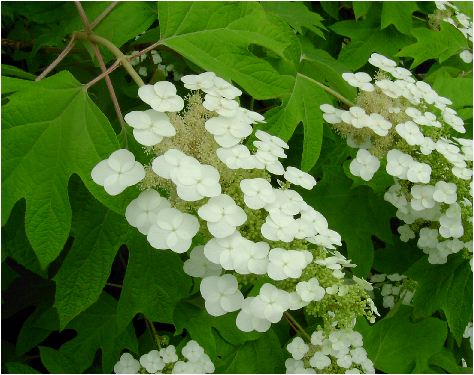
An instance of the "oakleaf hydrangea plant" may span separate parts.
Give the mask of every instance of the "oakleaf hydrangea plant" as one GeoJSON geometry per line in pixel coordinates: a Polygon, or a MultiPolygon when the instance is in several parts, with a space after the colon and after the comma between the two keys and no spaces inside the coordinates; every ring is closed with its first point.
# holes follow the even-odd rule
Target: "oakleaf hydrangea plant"
{"type": "Polygon", "coordinates": [[[472,116],[472,2],[139,2],[11,2],[2,2],[2,373],[13,373],[337,373],[472,373],[472,218],[473,163],[472,116]]]}

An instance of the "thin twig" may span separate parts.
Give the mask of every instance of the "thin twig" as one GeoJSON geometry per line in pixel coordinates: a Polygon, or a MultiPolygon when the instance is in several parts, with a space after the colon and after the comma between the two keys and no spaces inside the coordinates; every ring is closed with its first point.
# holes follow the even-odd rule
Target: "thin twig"
{"type": "Polygon", "coordinates": [[[93,30],[111,11],[117,6],[119,2],[118,1],[114,1],[90,24],[90,28],[93,30]]]}
{"type": "MultiPolygon", "coordinates": [[[[125,122],[121,110],[110,76],[106,75],[105,78],[106,83],[110,96],[112,102],[119,122],[122,128],[126,129],[125,126],[125,122]]],[[[101,68],[102,72],[105,72],[107,69],[102,55],[99,49],[96,44],[92,44],[97,59],[101,68]]]]}
{"type": "Polygon", "coordinates": [[[91,31],[90,24],[87,16],[84,10],[80,1],[74,1],[74,3],[79,14],[86,31],[89,32],[91,31]]]}
{"type": "Polygon", "coordinates": [[[123,288],[123,286],[119,284],[113,283],[108,282],[107,284],[106,282],[106,286],[112,286],[110,287],[121,288],[119,289],[123,288]]]}
{"type": "MultiPolygon", "coordinates": [[[[121,127],[125,129],[125,123],[118,100],[116,96],[112,82],[108,74],[105,78],[110,97],[114,107],[115,112],[121,127]]],[[[91,31],[92,27],[84,10],[80,1],[75,1],[75,4],[84,25],[86,31],[91,31]]],[[[94,50],[95,55],[99,63],[102,72],[105,72],[107,69],[102,55],[99,49],[95,43],[91,43],[94,50]]]]}
{"type": "Polygon", "coordinates": [[[157,332],[152,322],[150,321],[145,317],[145,322],[147,326],[147,327],[150,331],[155,342],[159,349],[161,349],[161,341],[160,337],[157,332]]]}
{"type": "Polygon", "coordinates": [[[116,69],[120,66],[121,60],[119,60],[117,59],[107,70],[96,77],[86,84],[84,86],[86,90],[88,89],[99,81],[104,78],[110,74],[116,69]]]}
{"type": "Polygon", "coordinates": [[[35,80],[39,81],[45,77],[63,60],[72,49],[74,46],[76,42],[76,35],[77,34],[73,33],[69,42],[67,45],[57,58],[39,75],[37,76],[35,80]]]}
{"type": "Polygon", "coordinates": [[[284,314],[285,318],[290,322],[292,326],[296,327],[296,330],[309,342],[311,342],[311,338],[310,336],[303,328],[294,318],[287,310],[284,314]]]}
{"type": "MultiPolygon", "coordinates": [[[[103,73],[96,77],[85,85],[85,88],[88,89],[99,81],[104,78],[111,73],[120,66],[122,60],[118,59],[107,69],[107,71],[103,73]]],[[[161,40],[140,51],[130,56],[125,56],[128,62],[140,56],[162,44],[161,40]]]]}
{"type": "Polygon", "coordinates": [[[356,105],[354,103],[340,94],[334,90],[325,85],[320,82],[300,73],[297,73],[297,75],[301,76],[301,77],[306,79],[319,86],[325,91],[336,98],[343,103],[351,107],[356,105]]]}

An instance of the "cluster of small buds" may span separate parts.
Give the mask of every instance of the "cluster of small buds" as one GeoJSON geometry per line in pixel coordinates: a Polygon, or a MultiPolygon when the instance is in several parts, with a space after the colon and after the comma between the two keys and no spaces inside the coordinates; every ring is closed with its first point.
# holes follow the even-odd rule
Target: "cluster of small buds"
{"type": "MultiPolygon", "coordinates": [[[[179,81],[182,76],[179,72],[177,72],[173,64],[169,64],[167,65],[163,63],[163,59],[159,52],[155,50],[151,50],[149,55],[146,53],[140,55],[130,61],[131,65],[138,68],[138,74],[144,77],[147,77],[149,72],[149,66],[142,64],[147,61],[148,57],[150,57],[153,63],[156,68],[163,76],[167,77],[171,72],[174,81],[179,81]]],[[[139,53],[139,51],[133,51],[126,57],[131,57],[139,53]]]]}
{"type": "Polygon", "coordinates": [[[447,256],[465,249],[467,254],[472,253],[472,140],[451,136],[454,132],[465,133],[464,122],[451,107],[451,100],[440,96],[425,82],[416,80],[407,69],[397,66],[396,62],[374,52],[369,59],[369,63],[380,70],[373,79],[364,72],[360,77],[348,72],[343,75],[347,82],[360,90],[356,105],[345,111],[326,104],[321,106],[324,119],[346,138],[348,145],[359,150],[349,166],[350,173],[369,182],[382,165],[395,182],[385,193],[384,198],[398,209],[396,216],[405,223],[398,228],[402,241],[414,240],[419,232],[418,246],[429,256],[429,262],[435,264],[446,263],[447,256]]]}
{"type": "Polygon", "coordinates": [[[142,355],[138,361],[129,353],[124,353],[114,367],[114,373],[121,374],[133,374],[144,373],[153,374],[157,373],[190,374],[209,374],[215,371],[214,365],[202,347],[195,340],[189,340],[181,351],[182,356],[181,360],[176,352],[175,346],[171,345],[159,350],[151,350],[149,353],[142,355]]]}
{"type": "Polygon", "coordinates": [[[375,274],[371,276],[370,281],[372,282],[375,289],[379,289],[383,300],[383,307],[390,309],[401,299],[401,304],[410,305],[415,292],[416,284],[408,279],[405,275],[401,275],[397,273],[392,274],[375,274]]]}
{"type": "MultiPolygon", "coordinates": [[[[188,109],[180,116],[177,112],[184,110],[184,99],[178,95],[175,85],[166,81],[140,87],[137,95],[152,109],[130,112],[125,117],[136,139],[153,158],[146,167],[135,161],[132,154],[126,150],[116,151],[127,155],[117,158],[113,155],[93,168],[93,180],[115,193],[140,181],[141,192],[127,207],[125,215],[127,221],[146,237],[151,246],[160,250],[169,249],[177,253],[191,252],[184,264],[184,272],[201,279],[200,290],[207,312],[214,317],[237,311],[236,326],[243,331],[267,331],[273,323],[280,321],[287,310],[310,308],[317,312],[316,304],[330,304],[335,307],[357,305],[360,309],[341,308],[333,315],[331,327],[343,327],[359,315],[373,316],[363,308],[371,303],[364,287],[345,284],[345,269],[356,267],[334,248],[341,245],[341,236],[330,228],[324,216],[305,202],[301,195],[289,187],[293,185],[309,190],[317,184],[313,176],[294,167],[284,167],[280,160],[286,158],[287,144],[281,139],[261,130],[255,130],[253,125],[264,122],[264,116],[241,107],[237,99],[243,92],[211,72],[181,77],[185,87],[193,91],[188,97],[188,109]],[[260,276],[264,284],[250,296],[244,296],[238,282],[254,284],[260,276]],[[252,151],[243,143],[248,136],[255,136],[252,151]],[[272,186],[272,174],[286,181],[278,181],[279,189],[272,186]],[[120,188],[109,189],[116,179],[120,188]],[[344,298],[344,303],[338,304],[339,298],[344,298]]],[[[317,314],[327,319],[326,312],[321,309],[317,314]]]]}
{"type": "MultiPolygon", "coordinates": [[[[459,8],[451,2],[443,1],[436,1],[435,3],[436,7],[440,13],[442,20],[449,23],[459,30],[470,43],[472,47],[473,37],[473,24],[471,19],[465,14],[459,11],[459,8]]],[[[470,50],[466,49],[461,52],[458,56],[466,63],[472,63],[473,59],[472,48],[470,50]]]]}
{"type": "Polygon", "coordinates": [[[367,373],[365,374],[376,373],[372,361],[367,357],[367,353],[363,347],[363,339],[361,334],[349,328],[325,332],[321,330],[314,331],[311,336],[311,342],[306,343],[301,337],[296,337],[287,345],[287,349],[293,358],[288,358],[285,363],[286,369],[286,373],[300,374],[305,373],[339,373],[352,374],[367,373]]]}

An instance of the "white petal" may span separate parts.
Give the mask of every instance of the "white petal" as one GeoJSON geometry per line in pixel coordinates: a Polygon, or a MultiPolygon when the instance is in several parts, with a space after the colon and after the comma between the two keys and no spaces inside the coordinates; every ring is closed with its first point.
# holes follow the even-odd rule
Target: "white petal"
{"type": "Polygon", "coordinates": [[[167,162],[164,155],[159,156],[153,160],[152,165],[152,169],[157,175],[167,179],[171,178],[170,177],[170,171],[172,170],[172,166],[167,162]]]}
{"type": "Polygon", "coordinates": [[[107,177],[104,183],[104,188],[106,192],[112,196],[118,195],[126,189],[126,186],[125,186],[121,184],[117,175],[114,175],[107,177]]]}
{"type": "Polygon", "coordinates": [[[169,232],[162,229],[156,225],[153,225],[150,229],[148,234],[147,239],[151,246],[157,249],[167,249],[168,247],[166,241],[167,236],[169,232]]]}
{"type": "Polygon", "coordinates": [[[222,238],[230,236],[235,231],[235,227],[226,223],[225,221],[220,221],[215,223],[209,222],[207,224],[209,231],[214,237],[218,238],[222,238]]]}
{"type": "Polygon", "coordinates": [[[111,154],[107,160],[110,167],[117,172],[122,171],[126,171],[133,168],[135,160],[134,154],[125,149],[119,149],[111,154]]]}
{"type": "Polygon", "coordinates": [[[229,133],[225,133],[221,135],[214,136],[215,141],[221,146],[225,148],[228,148],[236,145],[240,142],[241,138],[237,138],[233,136],[229,133]]]}
{"type": "Polygon", "coordinates": [[[220,316],[226,314],[226,311],[222,309],[221,305],[220,305],[219,301],[211,302],[207,300],[206,299],[205,304],[206,309],[210,315],[215,316],[220,316]]]}
{"type": "Polygon", "coordinates": [[[94,182],[99,185],[103,186],[106,178],[115,173],[110,167],[107,160],[102,160],[94,167],[91,173],[91,176],[94,182]]]}
{"type": "Polygon", "coordinates": [[[181,97],[177,96],[171,98],[169,98],[164,101],[163,102],[164,111],[167,112],[176,112],[181,111],[184,107],[184,101],[181,97]]]}
{"type": "Polygon", "coordinates": [[[156,98],[156,93],[152,85],[143,85],[145,86],[141,86],[138,90],[138,95],[141,100],[150,105],[156,98]]]}
{"type": "Polygon", "coordinates": [[[192,185],[188,186],[182,185],[177,185],[176,189],[177,191],[178,196],[183,200],[192,202],[197,201],[203,198],[204,196],[200,194],[196,187],[192,185]]]}
{"type": "Polygon", "coordinates": [[[234,294],[230,296],[223,296],[221,299],[221,306],[225,311],[230,312],[235,311],[241,308],[244,298],[241,292],[239,291],[234,294]]]}
{"type": "Polygon", "coordinates": [[[125,115],[124,119],[128,125],[129,124],[132,127],[136,129],[145,129],[149,128],[151,123],[150,118],[147,113],[148,112],[138,111],[133,111],[125,115]]]}
{"type": "Polygon", "coordinates": [[[153,146],[158,144],[162,141],[163,137],[158,135],[151,130],[145,130],[134,129],[133,134],[138,143],[145,146],[153,146]]]}

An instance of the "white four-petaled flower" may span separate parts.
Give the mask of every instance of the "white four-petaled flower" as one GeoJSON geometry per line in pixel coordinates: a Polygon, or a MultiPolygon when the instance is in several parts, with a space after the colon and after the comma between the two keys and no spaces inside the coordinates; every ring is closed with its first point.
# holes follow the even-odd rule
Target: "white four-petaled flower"
{"type": "Polygon", "coordinates": [[[147,235],[151,226],[155,223],[161,210],[170,207],[169,201],[165,198],[161,197],[157,191],[153,189],[147,189],[141,193],[138,197],[130,202],[126,209],[125,216],[129,224],[135,227],[143,234],[147,235]]]}
{"type": "Polygon", "coordinates": [[[195,236],[199,229],[199,223],[196,217],[192,215],[184,213],[174,208],[166,208],[161,210],[155,224],[150,227],[147,238],[152,247],[159,249],[169,249],[175,252],[180,253],[186,252],[191,245],[192,239],[195,236]]]}
{"type": "Polygon", "coordinates": [[[203,219],[207,221],[207,227],[212,235],[218,238],[223,238],[231,235],[237,227],[243,224],[247,220],[247,216],[242,208],[237,205],[231,197],[225,194],[222,194],[218,196],[210,198],[208,202],[199,208],[198,215],[203,219]]]}
{"type": "Polygon", "coordinates": [[[238,287],[237,279],[233,275],[227,274],[220,276],[210,276],[205,278],[201,281],[200,290],[205,302],[205,306],[208,313],[214,316],[218,316],[223,315],[229,312],[235,311],[241,308],[244,298],[238,287]]]}
{"type": "Polygon", "coordinates": [[[134,185],[140,181],[145,177],[145,171],[142,165],[136,161],[134,155],[129,151],[125,149],[120,149],[111,154],[108,159],[103,160],[96,165],[91,172],[91,176],[94,182],[104,187],[105,191],[109,194],[114,196],[124,191],[128,187],[134,185]]]}
{"type": "Polygon", "coordinates": [[[360,149],[357,153],[356,158],[351,161],[350,166],[350,172],[356,176],[360,176],[363,180],[367,181],[371,180],[373,176],[380,166],[380,160],[374,156],[364,149],[360,149]]]}
{"type": "Polygon", "coordinates": [[[125,115],[124,119],[130,126],[134,128],[133,131],[134,136],[137,142],[145,146],[153,146],[160,143],[164,137],[171,137],[175,135],[176,131],[166,114],[151,109],[146,111],[133,111],[125,115]]]}
{"type": "Polygon", "coordinates": [[[161,81],[151,85],[144,85],[139,88],[138,95],[143,101],[152,107],[155,111],[162,112],[174,112],[181,111],[184,107],[184,100],[176,94],[176,87],[171,82],[165,81],[161,81]]]}

